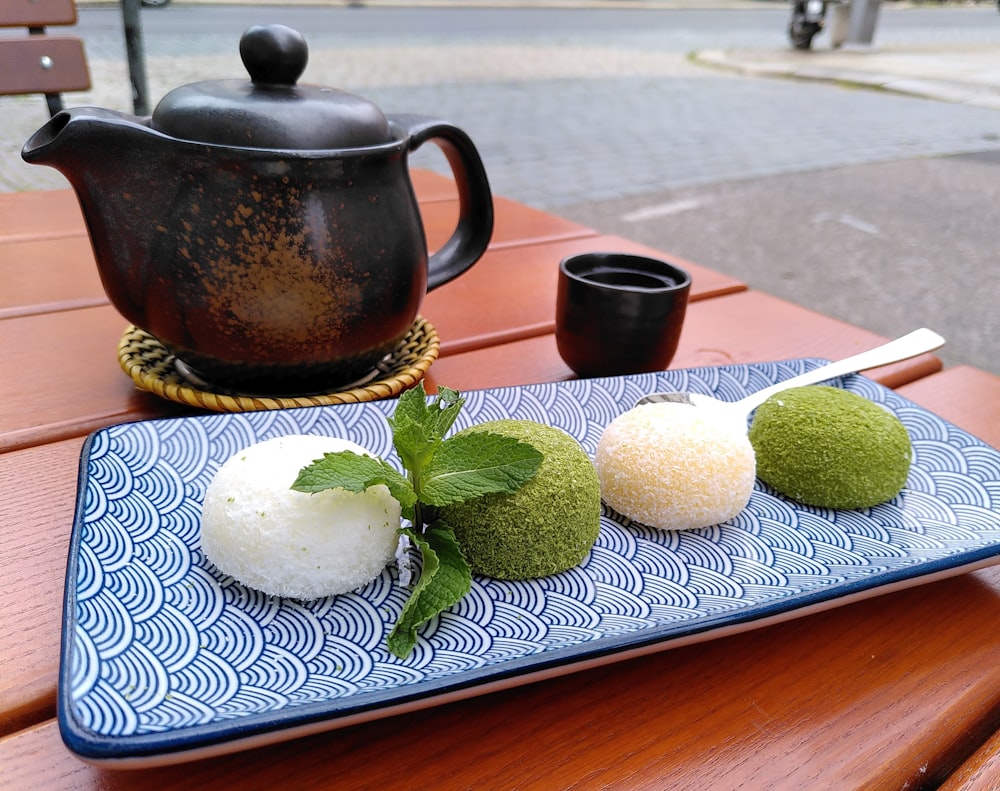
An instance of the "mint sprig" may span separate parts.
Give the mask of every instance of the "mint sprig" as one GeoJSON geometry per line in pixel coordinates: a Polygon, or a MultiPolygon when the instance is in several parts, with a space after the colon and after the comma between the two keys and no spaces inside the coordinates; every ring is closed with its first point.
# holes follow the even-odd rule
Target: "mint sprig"
{"type": "Polygon", "coordinates": [[[387,644],[391,652],[398,657],[405,659],[416,645],[418,629],[433,617],[459,601],[471,590],[471,572],[452,529],[439,520],[425,528],[423,534],[411,529],[403,529],[422,555],[421,574],[387,639],[387,644]]]}
{"type": "Polygon", "coordinates": [[[458,392],[442,386],[436,399],[429,401],[422,383],[401,395],[393,416],[386,419],[393,430],[393,444],[405,471],[401,473],[381,458],[355,454],[349,451],[330,453],[302,469],[291,489],[312,494],[332,487],[360,493],[372,485],[385,484],[401,506],[402,515],[412,526],[402,529],[421,556],[421,574],[387,640],[390,652],[404,659],[416,645],[418,628],[459,601],[471,588],[471,570],[461,551],[453,529],[437,517],[437,509],[491,493],[514,493],[535,475],[544,457],[533,445],[487,431],[445,437],[458,416],[465,401],[458,392]]]}

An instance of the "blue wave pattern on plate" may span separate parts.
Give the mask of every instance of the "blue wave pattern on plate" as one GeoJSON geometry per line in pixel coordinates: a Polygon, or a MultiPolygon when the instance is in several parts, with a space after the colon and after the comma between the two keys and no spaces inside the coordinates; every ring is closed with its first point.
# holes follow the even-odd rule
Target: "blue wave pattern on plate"
{"type": "MultiPolygon", "coordinates": [[[[893,410],[909,429],[916,450],[913,471],[901,497],[869,510],[837,511],[808,507],[785,500],[758,483],[748,508],[729,523],[695,531],[665,532],[629,522],[607,511],[595,549],[582,566],[552,577],[516,583],[477,578],[468,597],[428,626],[412,656],[400,661],[385,650],[385,636],[406,600],[391,568],[357,593],[309,602],[276,599],[245,588],[217,571],[200,551],[200,504],[212,475],[229,456],[255,442],[286,433],[308,433],[347,437],[398,464],[385,418],[396,402],[196,417],[128,424],[99,431],[87,443],[68,577],[60,713],[64,737],[77,752],[99,756],[178,749],[312,718],[332,718],[362,708],[491,678],[496,673],[530,672],[538,661],[563,661],[679,636],[768,615],[1000,553],[1000,453],[868,379],[851,376],[841,384],[893,410]]],[[[469,392],[458,427],[495,418],[522,417],[564,428],[592,455],[605,425],[642,395],[655,390],[693,390],[732,400],[818,365],[818,361],[800,360],[777,364],[732,366],[469,392]]]]}

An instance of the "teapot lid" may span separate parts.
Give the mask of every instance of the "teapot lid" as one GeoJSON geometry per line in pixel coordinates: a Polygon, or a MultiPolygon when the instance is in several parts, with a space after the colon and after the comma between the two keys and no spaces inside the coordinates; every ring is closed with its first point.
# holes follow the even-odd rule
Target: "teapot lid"
{"type": "Polygon", "coordinates": [[[301,33],[283,25],[258,25],[245,30],[240,41],[240,54],[251,80],[217,80],[194,83],[171,90],[159,103],[152,116],[152,128],[174,137],[194,141],[255,148],[314,150],[364,147],[391,141],[389,122],[379,108],[367,99],[335,89],[296,85],[308,61],[308,47],[301,33]]]}

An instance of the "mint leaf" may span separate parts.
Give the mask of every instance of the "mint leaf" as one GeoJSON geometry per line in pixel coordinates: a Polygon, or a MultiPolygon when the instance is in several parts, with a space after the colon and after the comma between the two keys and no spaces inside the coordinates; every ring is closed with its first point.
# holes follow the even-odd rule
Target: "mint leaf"
{"type": "Polygon", "coordinates": [[[433,456],[440,444],[444,435],[454,422],[464,403],[456,391],[441,387],[437,399],[429,405],[422,381],[416,387],[405,392],[400,398],[393,416],[387,419],[393,430],[394,447],[411,476],[417,476],[433,456]]]}
{"type": "Polygon", "coordinates": [[[427,427],[423,424],[406,422],[393,425],[394,446],[404,466],[409,472],[411,477],[415,475],[427,465],[442,442],[441,438],[427,431],[427,427]]]}
{"type": "Polygon", "coordinates": [[[501,492],[514,493],[535,475],[543,459],[542,454],[531,445],[505,436],[488,432],[455,435],[443,442],[420,478],[417,496],[425,505],[446,506],[486,494],[501,492]]]}
{"type": "Polygon", "coordinates": [[[333,488],[340,488],[353,492],[362,492],[370,486],[385,484],[394,498],[399,501],[404,513],[412,513],[417,497],[411,484],[404,476],[381,458],[357,454],[350,450],[324,454],[323,458],[315,461],[301,470],[291,488],[298,492],[313,493],[333,488]]]}
{"type": "Polygon", "coordinates": [[[406,603],[398,620],[387,639],[387,644],[391,652],[399,658],[405,658],[416,645],[418,629],[429,620],[461,600],[471,589],[471,571],[460,549],[453,530],[441,521],[429,525],[422,535],[411,529],[404,530],[421,552],[424,563],[419,580],[406,603]]]}
{"type": "Polygon", "coordinates": [[[432,413],[435,423],[435,433],[443,437],[452,426],[457,418],[465,401],[458,392],[446,387],[440,387],[435,405],[438,410],[432,413]]]}

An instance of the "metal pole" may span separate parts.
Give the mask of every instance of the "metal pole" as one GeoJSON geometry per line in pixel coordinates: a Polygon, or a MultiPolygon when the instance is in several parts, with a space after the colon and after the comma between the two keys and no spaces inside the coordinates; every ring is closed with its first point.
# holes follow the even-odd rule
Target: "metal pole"
{"type": "Polygon", "coordinates": [[[848,41],[857,44],[871,44],[876,28],[881,0],[855,0],[852,4],[848,41]]]}
{"type": "Polygon", "coordinates": [[[145,64],[140,15],[140,0],[121,0],[126,50],[132,90],[134,114],[142,116],[150,114],[149,94],[145,68],[145,64]]]}

